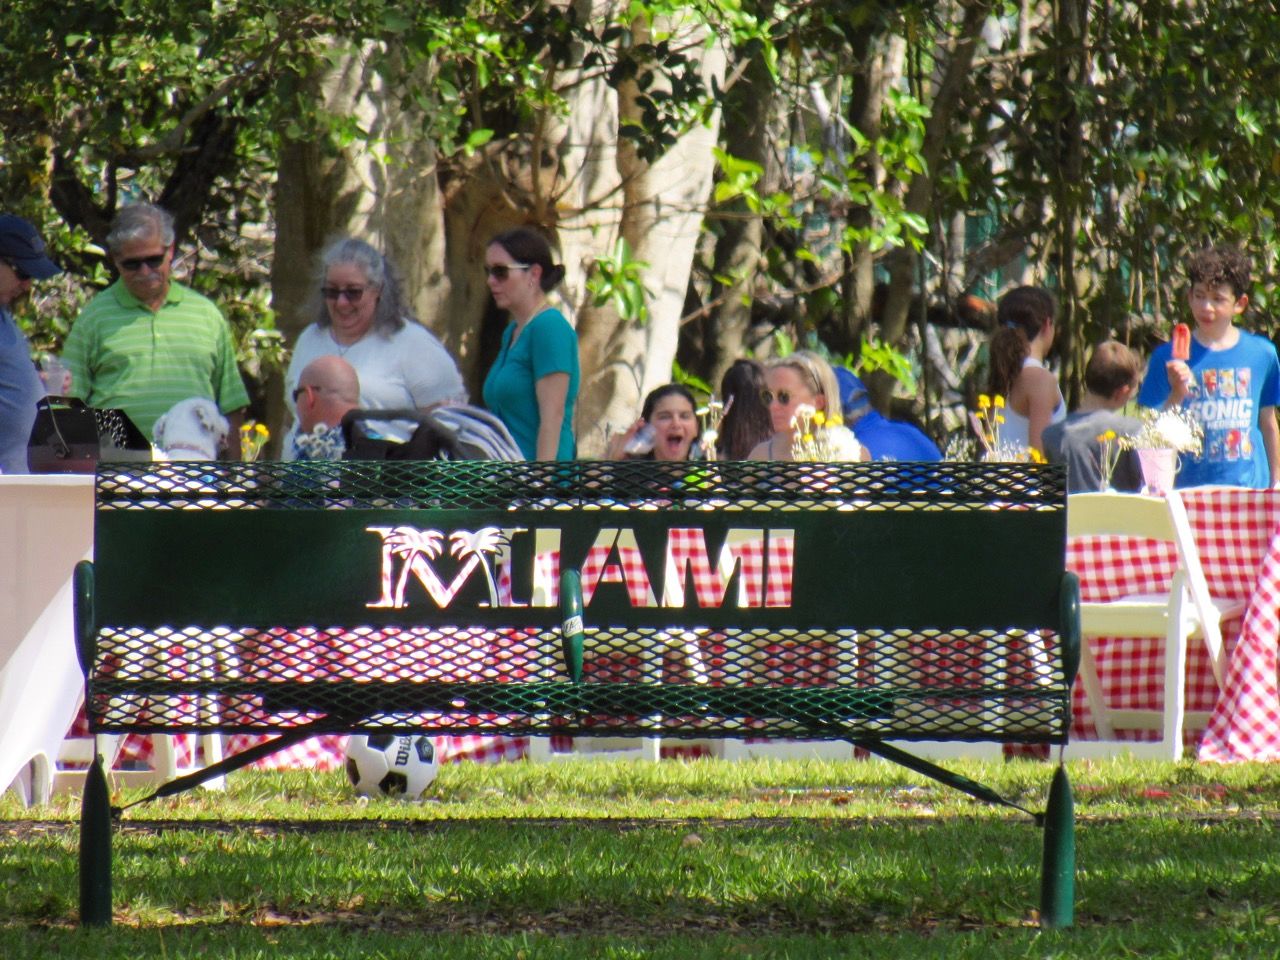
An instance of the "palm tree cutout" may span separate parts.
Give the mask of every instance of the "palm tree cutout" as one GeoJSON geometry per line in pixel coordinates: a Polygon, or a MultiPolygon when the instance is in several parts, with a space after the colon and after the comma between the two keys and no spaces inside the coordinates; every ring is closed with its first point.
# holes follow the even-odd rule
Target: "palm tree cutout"
{"type": "Polygon", "coordinates": [[[414,559],[423,554],[429,559],[433,559],[440,554],[443,546],[443,538],[441,532],[434,530],[422,530],[407,526],[396,527],[384,540],[383,547],[393,555],[404,559],[393,597],[393,606],[399,608],[405,605],[404,596],[409,576],[412,570],[414,559]]]}
{"type": "Polygon", "coordinates": [[[457,558],[469,557],[472,564],[478,559],[484,572],[489,592],[489,605],[496,608],[499,604],[497,585],[487,555],[496,555],[509,546],[509,542],[498,527],[489,526],[476,531],[456,530],[450,534],[450,553],[457,558]]]}

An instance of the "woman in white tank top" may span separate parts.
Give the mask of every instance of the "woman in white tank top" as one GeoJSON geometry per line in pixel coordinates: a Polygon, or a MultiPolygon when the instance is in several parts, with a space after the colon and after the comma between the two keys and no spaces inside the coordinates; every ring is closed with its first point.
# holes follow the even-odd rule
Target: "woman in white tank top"
{"type": "Polygon", "coordinates": [[[1045,427],[1066,418],[1066,406],[1055,375],[1045,367],[1044,360],[1053,346],[1056,304],[1049,292],[1037,287],[1024,286],[1014,289],[999,300],[997,315],[997,329],[990,341],[990,393],[1006,397],[1005,422],[1000,428],[1001,442],[1043,451],[1042,434],[1045,427]]]}

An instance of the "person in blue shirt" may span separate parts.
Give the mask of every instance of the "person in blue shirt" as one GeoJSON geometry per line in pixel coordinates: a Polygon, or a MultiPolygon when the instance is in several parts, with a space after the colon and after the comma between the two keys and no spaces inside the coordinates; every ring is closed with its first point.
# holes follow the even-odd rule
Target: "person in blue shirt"
{"type": "Polygon", "coordinates": [[[1227,485],[1261,488],[1275,486],[1280,479],[1280,427],[1276,419],[1276,407],[1280,402],[1280,360],[1271,341],[1241,329],[1234,323],[1247,309],[1251,266],[1248,256],[1234,247],[1213,247],[1198,252],[1188,261],[1189,305],[1195,321],[1188,359],[1174,359],[1170,342],[1154,349],[1138,399],[1140,404],[1154,408],[1184,407],[1204,428],[1203,447],[1199,456],[1183,455],[1176,486],[1227,485]]]}
{"type": "Polygon", "coordinates": [[[30,291],[33,281],[48,279],[63,271],[46,256],[44,243],[35,227],[23,218],[13,215],[1,215],[0,220],[0,474],[28,473],[27,448],[35,418],[36,404],[47,392],[32,360],[29,342],[17,324],[12,312],[12,305],[30,291]]]}
{"type": "Polygon", "coordinates": [[[937,461],[942,459],[941,452],[933,441],[915,426],[905,422],[887,419],[872,407],[867,389],[861,380],[851,371],[844,367],[836,367],[835,371],[841,393],[841,402],[844,419],[858,440],[867,450],[872,461],[937,461]]]}
{"type": "Polygon", "coordinates": [[[483,388],[483,400],[488,409],[503,422],[528,460],[569,460],[577,456],[572,424],[580,377],[577,334],[561,312],[548,304],[547,295],[564,277],[564,267],[553,263],[550,248],[542,234],[523,226],[500,234],[490,241],[484,258],[488,287],[497,307],[507,311],[511,320],[503,334],[499,355],[487,374],[483,388]]]}

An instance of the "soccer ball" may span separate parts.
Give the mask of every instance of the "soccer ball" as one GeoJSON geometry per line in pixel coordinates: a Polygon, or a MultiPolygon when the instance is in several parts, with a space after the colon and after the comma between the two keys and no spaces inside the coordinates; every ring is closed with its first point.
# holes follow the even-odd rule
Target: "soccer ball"
{"type": "Polygon", "coordinates": [[[399,736],[390,734],[349,736],[346,752],[346,769],[348,777],[358,795],[369,797],[384,796],[410,800],[419,799],[428,785],[434,781],[439,765],[433,739],[424,735],[399,736]]]}

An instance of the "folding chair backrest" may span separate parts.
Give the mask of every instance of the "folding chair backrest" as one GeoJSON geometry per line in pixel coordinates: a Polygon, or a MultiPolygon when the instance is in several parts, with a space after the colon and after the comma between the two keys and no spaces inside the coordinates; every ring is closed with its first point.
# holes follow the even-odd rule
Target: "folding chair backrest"
{"type": "Polygon", "coordinates": [[[1178,567],[1183,572],[1193,605],[1206,633],[1211,649],[1216,650],[1221,646],[1220,630],[1194,538],[1181,496],[1175,491],[1163,497],[1112,493],[1082,493],[1069,495],[1067,517],[1068,537],[1116,535],[1138,537],[1172,543],[1177,551],[1178,567]]]}
{"type": "Polygon", "coordinates": [[[1070,495],[1068,502],[1067,523],[1069,537],[1113,535],[1139,537],[1177,544],[1178,536],[1169,504],[1164,497],[1111,493],[1079,493],[1070,495]]]}

